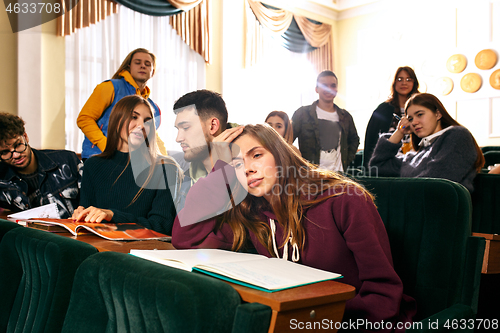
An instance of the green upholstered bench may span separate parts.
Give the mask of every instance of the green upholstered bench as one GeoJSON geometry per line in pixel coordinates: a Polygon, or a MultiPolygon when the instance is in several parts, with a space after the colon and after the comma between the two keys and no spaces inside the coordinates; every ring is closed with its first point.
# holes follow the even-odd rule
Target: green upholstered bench
{"type": "Polygon", "coordinates": [[[485,161],[484,168],[500,163],[500,151],[492,150],[485,152],[484,155],[485,161]]]}
{"type": "Polygon", "coordinates": [[[485,243],[484,238],[471,236],[471,198],[466,188],[459,184],[443,179],[417,178],[383,178],[360,177],[356,179],[375,195],[375,202],[388,232],[395,269],[403,281],[405,293],[417,300],[417,315],[415,320],[421,321],[423,330],[428,329],[429,322],[434,323],[439,320],[440,329],[432,331],[444,330],[443,326],[448,319],[474,319],[477,312],[481,268],[485,243]]]}
{"type": "Polygon", "coordinates": [[[4,235],[9,231],[15,228],[17,228],[22,227],[22,226],[14,222],[9,221],[1,219],[0,220],[0,244],[4,235]]]}
{"type": "Polygon", "coordinates": [[[272,312],[270,307],[257,303],[243,303],[235,289],[225,282],[202,274],[189,272],[162,265],[127,254],[111,252],[103,252],[94,255],[85,260],[78,270],[75,280],[69,308],[63,328],[64,333],[111,332],[176,332],[203,333],[212,332],[216,333],[229,332],[268,332],[272,312]]]}
{"type": "Polygon", "coordinates": [[[494,174],[487,174],[479,173],[474,180],[474,191],[471,195],[472,199],[472,232],[495,234],[500,234],[500,175],[494,174]]]}
{"type": "Polygon", "coordinates": [[[485,153],[489,151],[500,151],[500,146],[483,146],[485,147],[481,147],[482,152],[485,153]]]}
{"type": "Polygon", "coordinates": [[[60,332],[62,327],[69,302],[74,276],[79,265],[88,256],[98,251],[91,245],[44,231],[21,227],[12,229],[5,234],[0,245],[0,299],[0,332],[60,332]]]}
{"type": "MultiPolygon", "coordinates": [[[[494,174],[485,174],[481,173],[476,176],[474,180],[474,192],[471,194],[473,211],[472,216],[472,231],[477,233],[488,234],[500,234],[500,175],[494,174]]],[[[478,314],[481,318],[498,319],[498,314],[500,311],[500,306],[498,299],[500,296],[500,281],[499,266],[500,258],[499,247],[500,241],[496,240],[487,240],[487,250],[485,254],[485,261],[483,268],[483,274],[481,278],[481,284],[479,300],[478,314]]],[[[489,235],[491,238],[495,235],[489,235]]]]}

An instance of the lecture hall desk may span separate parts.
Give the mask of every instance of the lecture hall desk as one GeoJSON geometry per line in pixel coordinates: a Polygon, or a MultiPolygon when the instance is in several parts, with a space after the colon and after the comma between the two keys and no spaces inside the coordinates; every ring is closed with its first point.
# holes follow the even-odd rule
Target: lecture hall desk
{"type": "MultiPolygon", "coordinates": [[[[318,283],[277,292],[269,293],[230,283],[240,295],[244,302],[258,302],[269,306],[273,309],[269,332],[285,332],[291,330],[290,321],[295,318],[295,325],[302,323],[312,325],[317,322],[318,330],[306,330],[310,332],[324,332],[326,327],[320,328],[327,323],[329,332],[336,332],[335,323],[342,320],[346,301],[355,296],[355,287],[335,281],[326,281],[318,283]]],[[[110,241],[94,235],[88,234],[73,236],[69,233],[57,233],[62,236],[71,238],[91,244],[101,252],[108,251],[127,253],[132,249],[148,249],[175,250],[171,243],[153,240],[141,241],[110,241]]],[[[6,219],[6,214],[0,214],[0,218],[6,219]]]]}
{"type": "Polygon", "coordinates": [[[486,238],[486,243],[484,256],[483,260],[482,271],[483,274],[500,274],[500,235],[496,234],[472,233],[473,236],[482,237],[486,238]]]}
{"type": "MultiPolygon", "coordinates": [[[[273,309],[269,332],[285,332],[290,330],[290,320],[295,319],[297,324],[311,322],[320,322],[316,326],[320,328],[323,321],[333,328],[330,332],[336,332],[335,323],[342,320],[346,301],[355,296],[355,287],[335,281],[323,282],[277,292],[269,293],[230,283],[245,302],[258,302],[269,306],[273,309]]],[[[143,241],[109,241],[97,236],[86,234],[75,237],[68,233],[59,234],[91,244],[100,251],[111,251],[129,253],[130,249],[146,249],[175,250],[171,243],[153,240],[143,241]]],[[[316,331],[324,331],[324,327],[316,331]]]]}

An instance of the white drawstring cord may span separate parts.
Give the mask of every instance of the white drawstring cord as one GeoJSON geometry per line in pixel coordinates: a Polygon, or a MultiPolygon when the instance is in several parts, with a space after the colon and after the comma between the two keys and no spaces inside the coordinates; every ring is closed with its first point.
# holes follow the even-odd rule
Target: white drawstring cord
{"type": "MultiPolygon", "coordinates": [[[[285,243],[283,251],[283,258],[281,259],[287,260],[288,256],[288,243],[292,244],[292,261],[294,262],[298,262],[300,258],[299,248],[298,248],[297,244],[293,242],[293,238],[294,237],[290,236],[288,241],[285,243]]],[[[279,258],[279,254],[277,249],[276,238],[276,227],[274,219],[270,219],[270,225],[272,233],[273,245],[273,249],[275,254],[277,258],[279,258]]]]}

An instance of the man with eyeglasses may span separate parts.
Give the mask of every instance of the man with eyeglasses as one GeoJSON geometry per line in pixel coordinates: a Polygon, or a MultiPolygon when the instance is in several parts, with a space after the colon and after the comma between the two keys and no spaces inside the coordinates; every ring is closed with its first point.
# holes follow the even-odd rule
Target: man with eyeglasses
{"type": "Polygon", "coordinates": [[[6,113],[0,113],[0,207],[8,209],[13,212],[17,212],[56,202],[60,218],[70,218],[73,211],[79,204],[79,191],[83,164],[74,152],[63,150],[37,150],[30,147],[28,135],[25,131],[24,122],[20,117],[6,113]]]}

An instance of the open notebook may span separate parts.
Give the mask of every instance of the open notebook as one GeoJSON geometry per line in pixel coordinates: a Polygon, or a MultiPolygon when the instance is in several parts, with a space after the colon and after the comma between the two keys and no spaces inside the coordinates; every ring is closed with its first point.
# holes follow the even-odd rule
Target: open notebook
{"type": "Polygon", "coordinates": [[[197,271],[231,282],[267,292],[272,292],[318,282],[340,278],[340,274],[328,272],[277,258],[268,258],[262,255],[242,253],[212,249],[198,249],[194,250],[131,250],[130,254],[165,265],[189,271],[197,271]]]}

